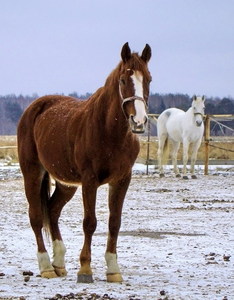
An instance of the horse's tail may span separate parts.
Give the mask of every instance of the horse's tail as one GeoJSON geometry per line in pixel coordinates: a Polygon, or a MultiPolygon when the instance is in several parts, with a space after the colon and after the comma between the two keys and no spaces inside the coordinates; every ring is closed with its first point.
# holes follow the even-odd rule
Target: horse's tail
{"type": "Polygon", "coordinates": [[[48,211],[48,204],[50,197],[50,190],[51,184],[50,177],[48,172],[45,172],[45,173],[42,179],[41,186],[41,193],[40,191],[41,198],[41,206],[43,218],[43,228],[47,236],[49,235],[50,229],[50,223],[48,211]]]}
{"type": "Polygon", "coordinates": [[[169,109],[168,109],[163,112],[162,112],[158,118],[157,123],[158,133],[160,149],[160,164],[162,165],[167,164],[167,162],[169,155],[169,142],[168,133],[166,125],[171,113],[169,109]],[[160,147],[163,145],[163,148],[160,147]]]}
{"type": "Polygon", "coordinates": [[[163,153],[162,162],[164,164],[167,164],[168,159],[169,155],[169,140],[167,135],[164,145],[163,149],[163,153]]]}

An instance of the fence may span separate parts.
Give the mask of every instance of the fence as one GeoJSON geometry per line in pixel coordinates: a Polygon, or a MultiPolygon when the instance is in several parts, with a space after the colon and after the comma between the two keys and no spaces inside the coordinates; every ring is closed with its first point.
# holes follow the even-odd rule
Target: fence
{"type": "MultiPolygon", "coordinates": [[[[204,174],[208,175],[208,165],[212,162],[209,160],[210,156],[210,149],[213,148],[222,149],[220,150],[226,151],[232,154],[233,159],[229,161],[229,165],[234,165],[234,129],[220,122],[226,121],[225,122],[234,120],[234,114],[227,115],[206,115],[204,118],[205,130],[203,143],[204,145],[204,154],[203,161],[198,162],[204,164],[204,174]],[[211,132],[214,132],[214,127],[217,126],[220,132],[224,135],[227,130],[232,134],[233,138],[233,142],[230,143],[231,147],[226,148],[217,146],[219,141],[220,143],[220,138],[216,136],[211,136],[211,132]],[[211,126],[211,122],[214,124],[212,129],[211,126]]],[[[146,172],[148,175],[148,168],[150,164],[157,165],[156,152],[154,156],[155,158],[154,160],[150,159],[149,155],[150,151],[150,142],[152,137],[151,134],[151,124],[156,122],[158,114],[149,114],[148,130],[148,134],[146,138],[147,140],[147,144],[146,155],[144,155],[144,162],[146,165],[146,172]]],[[[7,145],[6,138],[2,142],[2,146],[0,146],[0,154],[5,156],[10,164],[11,159],[16,160],[18,159],[17,155],[16,138],[15,136],[13,141],[11,141],[11,145],[7,145]]],[[[225,162],[220,160],[221,161],[216,161],[216,164],[222,164],[225,162]]]]}

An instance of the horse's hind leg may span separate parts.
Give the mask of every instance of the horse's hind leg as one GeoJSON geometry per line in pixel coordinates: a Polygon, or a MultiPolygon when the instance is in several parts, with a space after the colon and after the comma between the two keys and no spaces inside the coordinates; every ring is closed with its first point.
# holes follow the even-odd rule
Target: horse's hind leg
{"type": "Polygon", "coordinates": [[[117,262],[117,251],[116,253],[117,241],[118,235],[121,223],[121,217],[123,204],[126,193],[131,179],[131,174],[124,179],[115,184],[109,184],[109,209],[110,213],[109,220],[109,232],[106,252],[105,257],[107,265],[107,282],[123,282],[122,276],[117,262]]]}
{"type": "Polygon", "coordinates": [[[56,182],[56,187],[54,192],[49,202],[48,209],[49,224],[50,230],[51,235],[53,243],[53,263],[52,263],[55,273],[59,276],[66,276],[67,272],[65,268],[65,262],[64,258],[66,249],[62,240],[62,237],[59,229],[58,222],[62,209],[67,202],[71,199],[76,191],[77,187],[64,186],[56,182]]]}
{"type": "Polygon", "coordinates": [[[163,156],[164,148],[167,138],[167,134],[161,134],[160,136],[159,134],[158,141],[158,161],[159,171],[159,175],[160,177],[164,177],[163,160],[163,156]]]}
{"type": "Polygon", "coordinates": [[[49,278],[53,278],[57,276],[52,265],[48,254],[46,250],[43,238],[42,230],[45,216],[44,214],[41,196],[42,196],[42,187],[46,185],[45,171],[39,166],[34,165],[34,168],[30,170],[28,168],[27,172],[23,172],[24,174],[25,191],[26,195],[29,205],[29,215],[31,226],[34,232],[36,239],[38,250],[37,256],[38,260],[39,269],[42,277],[49,278]]]}
{"type": "Polygon", "coordinates": [[[180,145],[180,142],[178,142],[172,141],[172,148],[171,155],[172,161],[174,172],[176,176],[177,177],[181,177],[177,164],[177,156],[180,145]]]}

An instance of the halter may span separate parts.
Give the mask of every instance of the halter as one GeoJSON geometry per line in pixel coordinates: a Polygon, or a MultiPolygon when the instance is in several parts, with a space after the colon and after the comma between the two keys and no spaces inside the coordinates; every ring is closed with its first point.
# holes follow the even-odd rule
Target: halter
{"type": "Polygon", "coordinates": [[[195,115],[193,116],[200,115],[203,117],[205,117],[203,116],[205,115],[199,112],[197,112],[193,114],[195,115]]]}
{"type": "Polygon", "coordinates": [[[137,100],[142,101],[144,104],[146,109],[146,111],[148,107],[146,101],[145,102],[144,98],[137,96],[133,96],[123,99],[122,100],[122,107],[121,105],[124,114],[126,118],[127,119],[128,119],[124,109],[124,104],[127,102],[131,102],[137,100]]]}

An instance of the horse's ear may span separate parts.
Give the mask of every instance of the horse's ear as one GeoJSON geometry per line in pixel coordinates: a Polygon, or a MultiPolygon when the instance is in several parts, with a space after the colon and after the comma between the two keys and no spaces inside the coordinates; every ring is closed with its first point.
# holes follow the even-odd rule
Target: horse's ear
{"type": "Polygon", "coordinates": [[[205,96],[203,94],[202,99],[204,102],[205,100],[205,96]]]}
{"type": "Polygon", "coordinates": [[[197,96],[195,94],[192,99],[194,101],[198,100],[197,99],[197,96]]]}
{"type": "Polygon", "coordinates": [[[131,50],[128,44],[128,42],[126,42],[123,46],[121,52],[121,56],[124,63],[126,63],[131,57],[131,50]]]}
{"type": "Polygon", "coordinates": [[[151,57],[151,48],[147,43],[146,45],[143,51],[142,50],[142,54],[141,56],[142,60],[146,62],[147,64],[151,57]]]}

